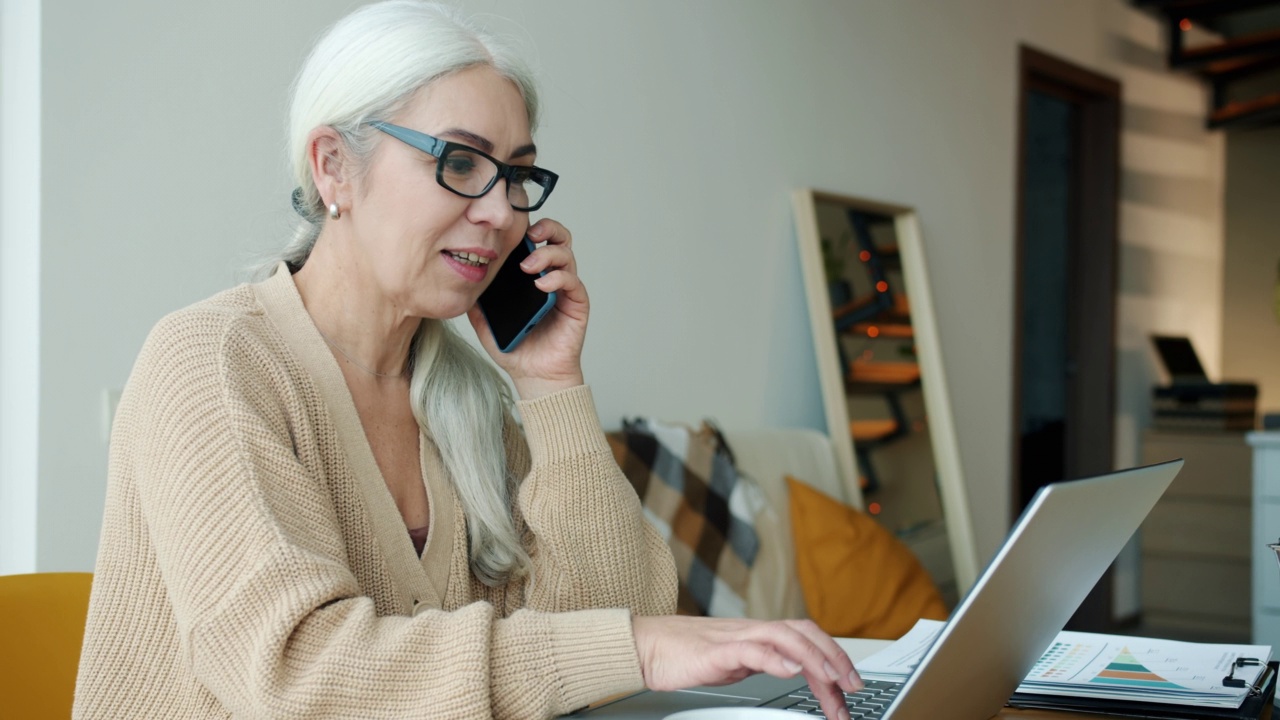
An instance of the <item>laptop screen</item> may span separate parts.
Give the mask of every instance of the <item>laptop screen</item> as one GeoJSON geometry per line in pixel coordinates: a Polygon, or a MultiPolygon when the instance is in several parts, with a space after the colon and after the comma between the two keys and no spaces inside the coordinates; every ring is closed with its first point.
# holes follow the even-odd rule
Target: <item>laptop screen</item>
{"type": "Polygon", "coordinates": [[[1177,336],[1162,336],[1154,335],[1152,340],[1166,370],[1175,382],[1187,381],[1208,382],[1207,377],[1191,342],[1187,337],[1177,336]]]}

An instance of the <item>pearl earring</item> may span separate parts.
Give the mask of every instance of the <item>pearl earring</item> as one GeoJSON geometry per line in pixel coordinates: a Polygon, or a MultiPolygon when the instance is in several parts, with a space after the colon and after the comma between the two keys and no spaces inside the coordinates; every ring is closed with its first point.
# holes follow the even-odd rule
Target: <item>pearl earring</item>
{"type": "Polygon", "coordinates": [[[339,219],[341,215],[338,204],[335,202],[328,205],[328,211],[329,217],[335,220],[339,219]]]}

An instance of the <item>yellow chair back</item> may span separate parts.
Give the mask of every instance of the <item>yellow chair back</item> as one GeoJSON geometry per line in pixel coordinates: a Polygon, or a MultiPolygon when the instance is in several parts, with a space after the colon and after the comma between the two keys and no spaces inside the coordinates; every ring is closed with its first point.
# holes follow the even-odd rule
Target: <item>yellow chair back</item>
{"type": "Polygon", "coordinates": [[[39,573],[33,574],[0,576],[0,695],[3,704],[0,714],[6,717],[33,719],[70,718],[92,579],[92,573],[39,573]]]}

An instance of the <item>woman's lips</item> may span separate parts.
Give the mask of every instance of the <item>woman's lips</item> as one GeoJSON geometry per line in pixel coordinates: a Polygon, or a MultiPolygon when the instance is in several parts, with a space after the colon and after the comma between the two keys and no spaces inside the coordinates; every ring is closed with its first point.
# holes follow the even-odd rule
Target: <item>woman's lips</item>
{"type": "Polygon", "coordinates": [[[482,282],[486,277],[489,269],[489,265],[474,265],[462,262],[457,259],[448,251],[442,251],[441,254],[447,265],[460,275],[461,277],[470,282],[482,282]]]}

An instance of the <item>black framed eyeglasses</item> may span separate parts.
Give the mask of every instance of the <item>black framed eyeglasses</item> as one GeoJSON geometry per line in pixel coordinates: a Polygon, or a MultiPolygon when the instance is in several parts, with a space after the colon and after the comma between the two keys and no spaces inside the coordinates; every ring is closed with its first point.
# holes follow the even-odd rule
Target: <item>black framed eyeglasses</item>
{"type": "Polygon", "coordinates": [[[535,211],[543,205],[558,180],[558,174],[533,166],[508,165],[475,148],[437,138],[417,131],[381,121],[369,121],[369,125],[417,149],[437,158],[436,179],[441,186],[462,197],[477,198],[484,196],[502,179],[507,180],[507,198],[513,208],[520,211],[535,211]]]}

